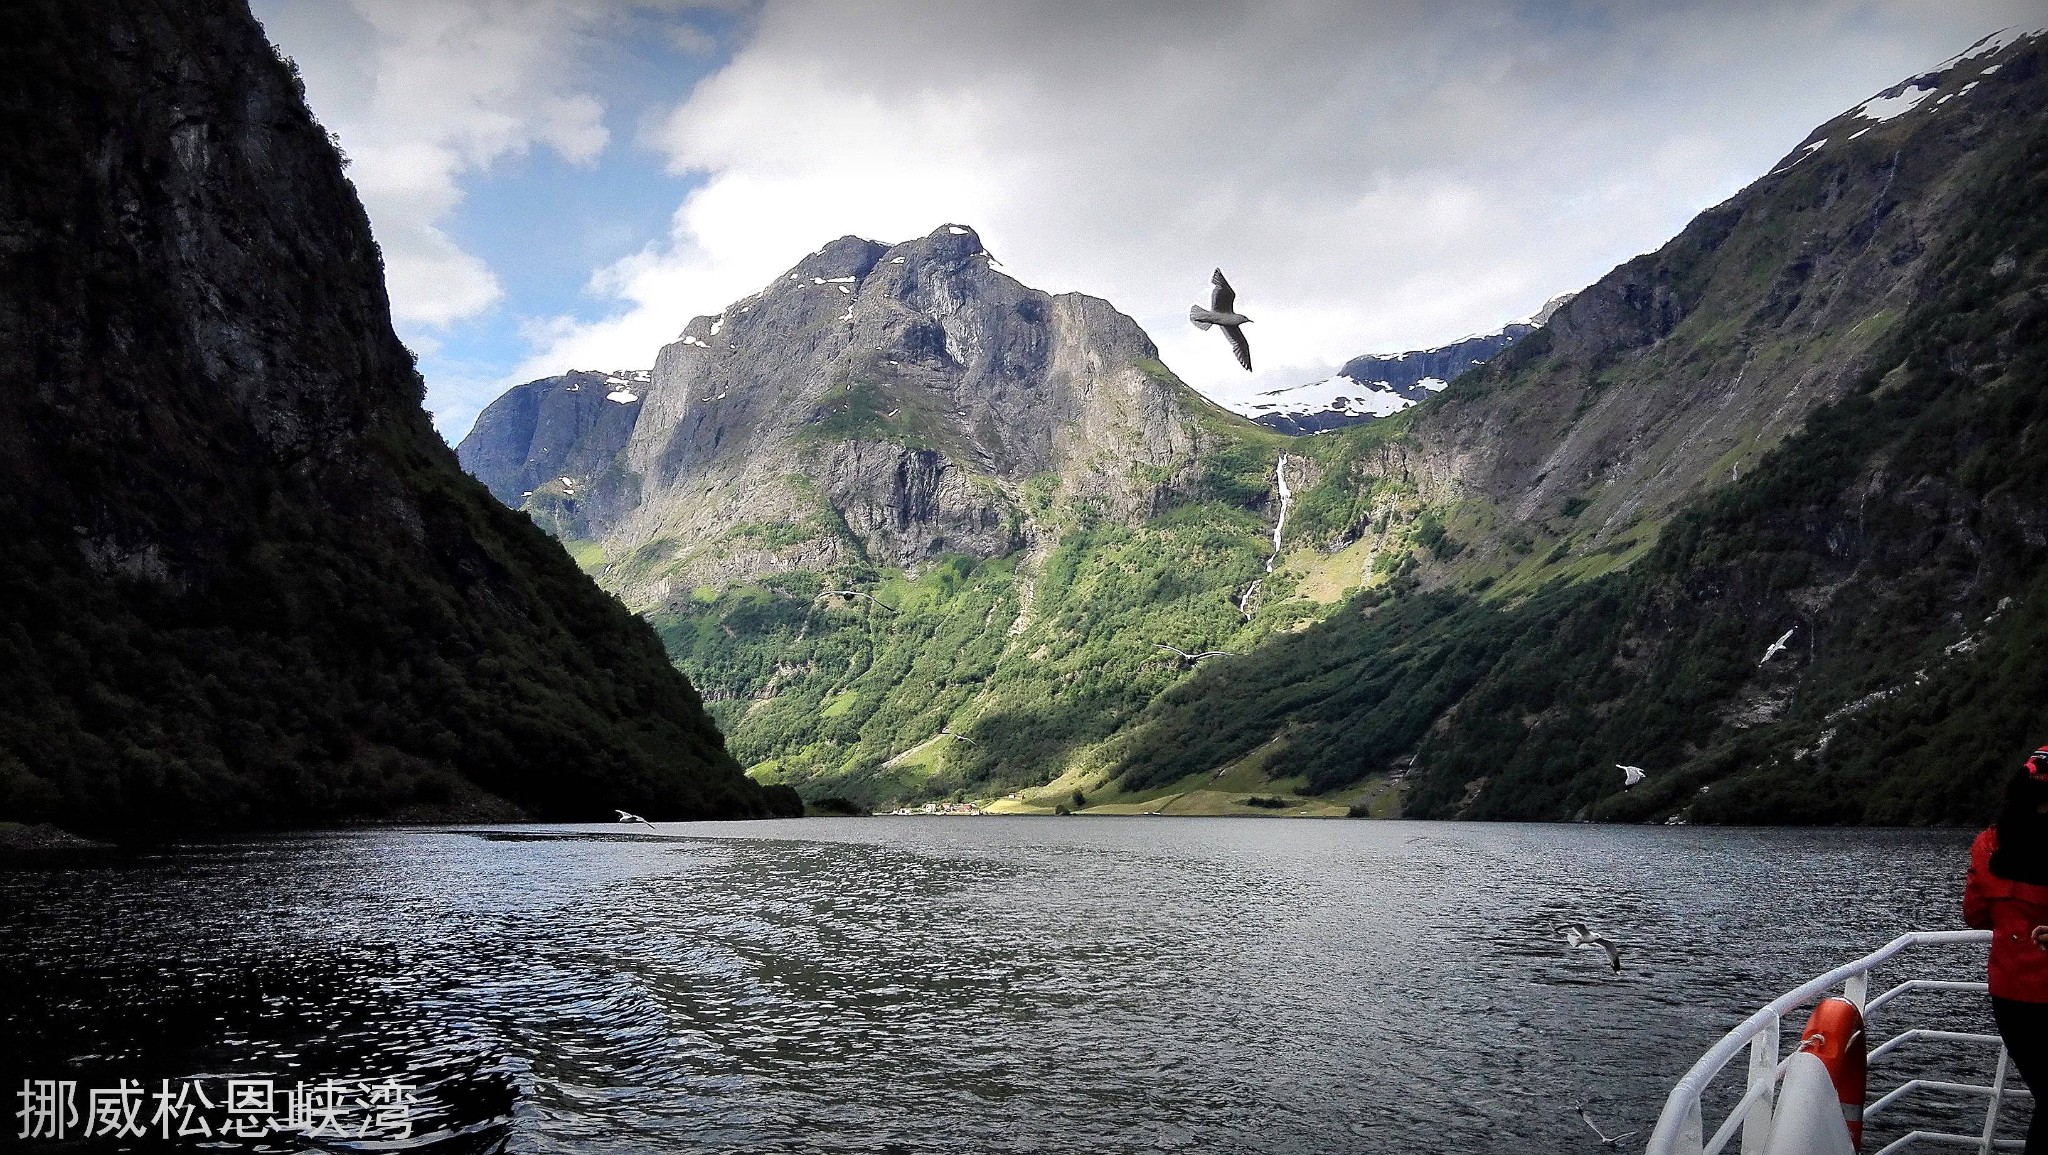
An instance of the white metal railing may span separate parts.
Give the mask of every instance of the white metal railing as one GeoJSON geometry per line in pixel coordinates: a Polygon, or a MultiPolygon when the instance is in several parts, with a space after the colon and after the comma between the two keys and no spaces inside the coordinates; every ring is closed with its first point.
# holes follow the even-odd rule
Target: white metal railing
{"type": "MultiPolygon", "coordinates": [[[[1990,942],[1989,930],[1913,932],[1899,937],[1873,953],[1808,981],[1757,1011],[1708,1050],[1674,1086],[1646,1147],[1646,1155],[1719,1155],[1740,1128],[1744,1155],[1762,1155],[1771,1130],[1776,1088],[1792,1056],[1779,1057],[1783,1016],[1828,994],[1835,986],[1866,1015],[1865,1032],[1872,1030],[1871,1015],[1895,999],[1916,990],[1984,992],[1984,982],[1912,978],[1869,998],[1869,977],[1874,968],[1917,946],[1990,942]],[[1749,1052],[1746,1091],[1711,1137],[1703,1139],[1702,1094],[1746,1046],[1749,1052]]],[[[1972,1136],[1914,1130],[1875,1153],[1885,1155],[1919,1142],[1975,1147],[1982,1153],[2023,1147],[2022,1141],[1995,1139],[2000,1109],[2004,1099],[2027,1096],[2027,1091],[2006,1087],[2009,1061],[1998,1035],[1915,1028],[1897,1033],[1867,1054],[1871,1070],[1902,1047],[1923,1039],[1995,1044],[2000,1047],[1994,1079],[1990,1085],[1911,1079],[1887,1092],[1863,1110],[1865,1123],[1908,1094],[1928,1090],[1989,1096],[1982,1133],[1972,1136]]]]}

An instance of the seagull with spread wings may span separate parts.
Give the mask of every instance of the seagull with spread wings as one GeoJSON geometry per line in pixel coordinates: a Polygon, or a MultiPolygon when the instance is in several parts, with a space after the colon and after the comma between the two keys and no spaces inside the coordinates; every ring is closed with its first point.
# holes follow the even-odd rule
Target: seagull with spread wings
{"type": "Polygon", "coordinates": [[[1223,656],[1239,656],[1235,653],[1228,651],[1216,651],[1188,652],[1171,645],[1162,643],[1154,643],[1155,648],[1171,652],[1179,657],[1182,662],[1193,664],[1208,658],[1223,656]]]}
{"type": "Polygon", "coordinates": [[[1232,348],[1238,362],[1247,371],[1252,370],[1251,357],[1248,342],[1241,329],[1241,325],[1250,323],[1251,319],[1235,311],[1235,292],[1219,268],[1214,271],[1212,278],[1213,287],[1211,305],[1206,309],[1198,305],[1190,307],[1190,320],[1199,328],[1205,330],[1213,325],[1222,329],[1232,348]]]}
{"type": "Polygon", "coordinates": [[[615,808],[615,812],[618,816],[616,821],[620,823],[638,823],[646,825],[652,830],[653,824],[643,817],[625,810],[615,808]]]}
{"type": "Polygon", "coordinates": [[[1558,926],[1555,931],[1561,932],[1570,950],[1589,945],[1599,947],[1607,954],[1611,969],[1618,973],[1621,969],[1619,945],[1600,933],[1590,931],[1584,923],[1571,923],[1558,926]]]}
{"type": "Polygon", "coordinates": [[[1768,662],[1779,653],[1787,648],[1788,643],[1798,627],[1797,623],[1769,646],[1759,663],[1760,666],[1768,662]]]}
{"type": "Polygon", "coordinates": [[[1573,1103],[1574,1110],[1593,1132],[1600,1143],[1607,1148],[1619,1150],[1620,1144],[1634,1135],[1634,1131],[1626,1132],[1613,1136],[1606,1135],[1590,1116],[1582,1103],[1573,1103]]]}
{"type": "Polygon", "coordinates": [[[822,600],[834,597],[840,598],[850,603],[856,598],[864,598],[872,604],[881,608],[893,614],[897,612],[894,608],[865,592],[858,590],[846,589],[844,590],[828,590],[818,595],[815,600],[822,600]]]}

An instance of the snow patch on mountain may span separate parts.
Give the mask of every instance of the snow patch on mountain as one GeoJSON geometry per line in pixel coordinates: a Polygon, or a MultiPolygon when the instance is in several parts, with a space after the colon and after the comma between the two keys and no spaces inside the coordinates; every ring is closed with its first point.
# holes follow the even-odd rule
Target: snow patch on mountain
{"type": "Polygon", "coordinates": [[[1329,410],[1348,416],[1369,418],[1392,415],[1416,402],[1397,393],[1388,381],[1361,382],[1340,374],[1333,377],[1304,385],[1266,392],[1246,406],[1247,414],[1256,418],[1271,413],[1299,413],[1329,410]]]}
{"type": "Polygon", "coordinates": [[[1413,406],[1446,388],[1453,378],[1546,323],[1571,297],[1570,293],[1548,300],[1541,309],[1492,333],[1471,335],[1437,348],[1354,358],[1332,376],[1303,385],[1263,392],[1230,407],[1268,428],[1291,434],[1319,433],[1388,416],[1413,406]]]}
{"type": "Polygon", "coordinates": [[[1938,78],[1929,76],[1910,82],[1904,87],[1889,94],[1880,94],[1857,108],[1853,114],[1857,117],[1882,123],[1896,118],[1914,109],[1938,88],[1938,78]]]}

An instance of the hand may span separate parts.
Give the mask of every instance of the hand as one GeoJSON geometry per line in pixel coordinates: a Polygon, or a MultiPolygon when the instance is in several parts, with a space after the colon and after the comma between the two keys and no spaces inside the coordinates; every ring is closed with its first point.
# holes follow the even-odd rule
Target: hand
{"type": "Polygon", "coordinates": [[[2035,926],[2031,932],[2032,940],[2037,947],[2044,950],[2048,950],[2048,925],[2035,926]]]}

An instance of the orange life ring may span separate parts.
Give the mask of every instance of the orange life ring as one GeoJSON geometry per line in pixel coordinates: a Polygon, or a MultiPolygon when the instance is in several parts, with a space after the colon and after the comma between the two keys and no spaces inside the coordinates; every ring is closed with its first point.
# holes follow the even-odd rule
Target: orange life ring
{"type": "Polygon", "coordinates": [[[1821,1001],[1812,1012],[1801,1034],[1800,1049],[1814,1053],[1827,1069],[1838,1096],[1852,1143],[1861,1151],[1862,1119],[1867,1087],[1867,1045],[1862,1014],[1854,1003],[1845,998],[1831,997],[1821,1001]]]}

